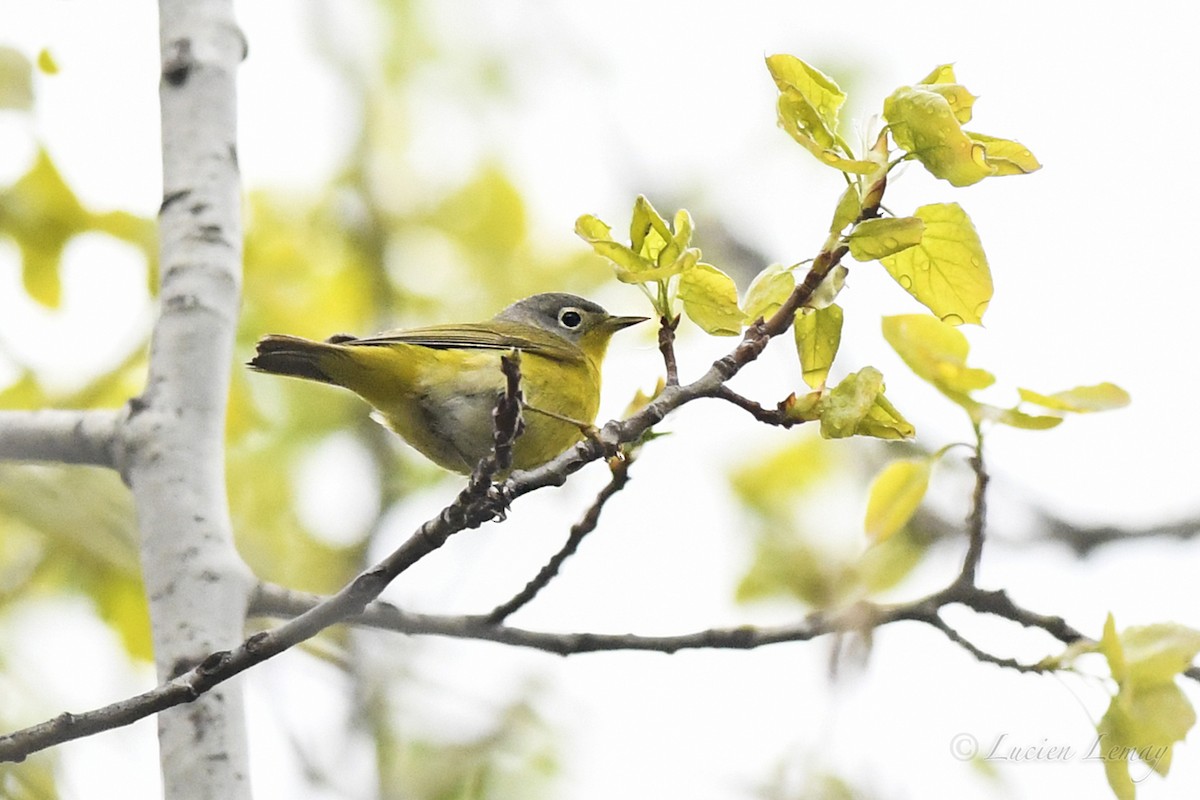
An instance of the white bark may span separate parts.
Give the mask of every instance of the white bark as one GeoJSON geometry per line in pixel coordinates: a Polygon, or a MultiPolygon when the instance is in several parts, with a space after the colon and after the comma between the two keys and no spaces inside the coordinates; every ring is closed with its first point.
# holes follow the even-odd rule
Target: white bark
{"type": "Polygon", "coordinates": [[[38,410],[0,412],[0,461],[45,461],[68,464],[80,464],[111,467],[120,417],[118,412],[109,410],[38,410]]]}
{"type": "MultiPolygon", "coordinates": [[[[229,649],[241,641],[252,578],[234,547],[226,499],[223,448],[226,399],[239,299],[242,242],[239,177],[236,153],[235,72],[244,55],[244,40],[233,19],[231,0],[160,0],[160,30],[162,53],[163,206],[160,212],[161,312],[153,333],[148,381],[144,395],[131,403],[117,462],[134,495],[140,533],[144,578],[150,605],[158,677],[162,681],[192,667],[211,652],[229,649]]],[[[160,756],[167,800],[210,798],[225,800],[250,797],[242,686],[235,680],[159,717],[160,756]]]]}

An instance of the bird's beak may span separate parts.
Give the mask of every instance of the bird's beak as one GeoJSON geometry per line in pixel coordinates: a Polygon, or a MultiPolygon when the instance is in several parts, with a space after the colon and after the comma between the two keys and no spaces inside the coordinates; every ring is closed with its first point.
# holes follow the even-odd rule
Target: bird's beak
{"type": "Polygon", "coordinates": [[[606,327],[610,328],[614,332],[631,326],[648,320],[650,317],[638,316],[612,316],[605,321],[606,327]]]}

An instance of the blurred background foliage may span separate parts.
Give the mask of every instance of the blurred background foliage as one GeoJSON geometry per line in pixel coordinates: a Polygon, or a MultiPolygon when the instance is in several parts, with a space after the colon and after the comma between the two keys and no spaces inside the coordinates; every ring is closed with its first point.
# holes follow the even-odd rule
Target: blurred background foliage
{"type": "MultiPolygon", "coordinates": [[[[464,94],[504,102],[505,64],[484,54],[472,64],[451,64],[410,0],[376,0],[373,58],[324,33],[319,13],[309,17],[312,46],[349,95],[344,100],[362,122],[331,182],[311,195],[252,187],[246,196],[244,299],[235,352],[240,363],[263,333],[280,331],[319,339],[337,332],[367,333],[393,326],[485,317],[516,298],[551,289],[588,294],[609,277],[608,267],[585,247],[549,248],[536,241],[522,193],[502,164],[484,157],[459,181],[424,178],[405,126],[414,85],[443,69],[466,74],[464,94]]],[[[385,515],[412,492],[445,477],[367,419],[362,404],[348,393],[251,375],[234,362],[227,424],[229,498],[239,549],[260,578],[310,592],[333,592],[358,571],[385,515]],[[304,462],[331,445],[353,453],[369,486],[353,500],[370,508],[345,509],[349,523],[332,536],[302,513],[304,462]]],[[[85,598],[135,661],[150,659],[147,610],[140,583],[132,504],[117,476],[99,469],[0,465],[0,618],[40,599],[69,595],[85,598]]],[[[805,516],[804,498],[837,482],[862,484],[868,472],[806,434],[734,470],[731,487],[744,506],[754,556],[737,590],[740,601],[790,599],[821,607],[844,604],[897,583],[918,560],[927,543],[905,533],[870,551],[863,540],[832,553],[824,523],[805,516]]],[[[516,694],[485,733],[450,742],[409,735],[384,678],[363,707],[375,743],[381,796],[413,798],[529,798],[548,791],[559,760],[553,733],[536,712],[535,691],[516,694]]],[[[136,249],[145,265],[146,306],[152,307],[158,272],[153,220],[119,210],[90,209],[76,196],[30,124],[34,156],[17,179],[0,188],[0,241],[11,244],[28,300],[50,310],[63,303],[63,253],[76,236],[114,237],[136,249]]],[[[118,361],[77,379],[68,390],[6,346],[23,336],[0,319],[0,352],[11,365],[11,379],[0,388],[0,408],[116,408],[142,390],[152,315],[118,361]]],[[[38,86],[56,77],[53,42],[40,55],[0,46],[0,113],[37,117],[38,86]]],[[[56,700],[10,674],[0,647],[0,697],[21,696],[21,703],[0,702],[0,727],[11,729],[58,712],[56,700]]],[[[4,770],[0,793],[17,798],[56,796],[52,753],[4,770]]],[[[698,216],[708,252],[743,279],[763,264],[701,210],[698,216]]],[[[332,631],[307,651],[348,671],[346,632],[332,631]]],[[[668,198],[662,207],[686,205],[686,198],[668,198]]]]}

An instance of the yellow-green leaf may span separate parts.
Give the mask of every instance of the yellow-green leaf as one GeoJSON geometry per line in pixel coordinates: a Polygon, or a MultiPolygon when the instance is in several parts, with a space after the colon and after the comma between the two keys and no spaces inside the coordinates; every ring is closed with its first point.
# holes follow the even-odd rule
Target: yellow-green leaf
{"type": "Polygon", "coordinates": [[[762,516],[791,514],[795,498],[810,490],[819,482],[830,475],[835,465],[834,452],[827,443],[816,437],[785,438],[786,443],[778,449],[755,453],[754,458],[737,469],[730,476],[731,486],[740,500],[762,516]]]}
{"type": "Polygon", "coordinates": [[[795,279],[790,267],[776,264],[763,269],[752,281],[746,293],[743,303],[743,309],[746,320],[751,321],[761,318],[768,318],[778,310],[791,294],[795,287],[795,279]]]}
{"type": "Polygon", "coordinates": [[[931,316],[920,314],[890,316],[882,318],[883,337],[917,375],[948,394],[966,394],[992,385],[995,377],[987,371],[966,366],[969,346],[965,336],[955,328],[931,316]]]}
{"type": "Polygon", "coordinates": [[[867,261],[877,259],[892,255],[921,243],[925,226],[924,222],[916,217],[901,217],[864,220],[856,225],[851,231],[847,240],[851,255],[858,261],[867,261]]]}
{"type": "Polygon", "coordinates": [[[915,216],[923,221],[925,228],[920,244],[881,259],[881,263],[897,283],[942,320],[951,324],[980,323],[992,296],[993,288],[989,266],[977,233],[965,211],[957,203],[925,205],[917,209],[915,216]]]}
{"type": "MultiPolygon", "coordinates": [[[[1117,800],[1136,800],[1136,787],[1131,777],[1129,762],[1126,758],[1115,757],[1102,759],[1107,780],[1117,800]]],[[[1104,730],[1100,730],[1101,736],[1104,730]]]]}
{"type": "Polygon", "coordinates": [[[686,209],[679,209],[674,218],[674,231],[672,239],[677,248],[681,251],[689,247],[691,242],[694,226],[692,219],[689,213],[686,209]]]}
{"type": "Polygon", "coordinates": [[[1030,150],[1019,142],[967,131],[966,135],[975,142],[984,146],[986,160],[994,169],[993,176],[1017,175],[1031,173],[1041,168],[1041,164],[1030,150]]]}
{"type": "Polygon", "coordinates": [[[838,351],[843,323],[843,312],[840,306],[833,304],[821,309],[802,308],[796,314],[793,327],[796,346],[805,383],[815,389],[821,388],[827,379],[830,368],[838,351]]]}
{"type": "Polygon", "coordinates": [[[766,57],[767,66],[781,94],[794,96],[796,106],[805,105],[810,112],[802,114],[802,127],[825,148],[833,145],[838,125],[838,113],[845,99],[845,94],[830,77],[796,57],[784,53],[766,57]]]}
{"type": "Polygon", "coordinates": [[[868,411],[866,416],[859,422],[856,428],[856,434],[887,440],[901,440],[910,439],[915,436],[915,428],[888,399],[882,392],[875,399],[874,403],[868,411]]]}
{"type": "Polygon", "coordinates": [[[593,248],[596,253],[608,259],[615,266],[617,278],[623,282],[630,283],[641,283],[658,279],[654,263],[636,253],[627,246],[615,241],[598,241],[593,243],[593,248]]]}
{"type": "Polygon", "coordinates": [[[917,83],[918,85],[941,84],[953,84],[957,82],[952,63],[939,65],[932,70],[930,74],[917,83]]]}
{"type": "Polygon", "coordinates": [[[1024,388],[1018,390],[1022,400],[1050,409],[1078,413],[1085,413],[1109,410],[1127,406],[1130,402],[1130,396],[1126,391],[1111,383],[1106,382],[1090,386],[1082,386],[1048,395],[1044,395],[1024,388]]]}
{"type": "Polygon", "coordinates": [[[603,241],[613,241],[610,227],[601,220],[593,215],[582,215],[575,222],[575,233],[589,243],[593,244],[603,241]]]}
{"type": "Polygon", "coordinates": [[[825,438],[844,438],[854,435],[859,422],[863,420],[883,388],[883,377],[879,371],[871,367],[865,367],[858,372],[849,374],[835,387],[830,391],[821,411],[821,435],[825,438]]]}
{"type": "Polygon", "coordinates": [[[979,422],[987,420],[1024,430],[1044,430],[1056,427],[1063,422],[1063,417],[1043,415],[1031,415],[1014,408],[999,408],[985,403],[974,403],[972,407],[968,408],[974,421],[979,422]]]}
{"type": "Polygon", "coordinates": [[[15,48],[0,45],[0,109],[30,110],[33,105],[32,65],[26,56],[15,48]]]}
{"type": "MultiPolygon", "coordinates": [[[[699,259],[700,251],[693,248],[686,249],[670,262],[658,263],[611,238],[611,230],[608,225],[592,215],[584,215],[577,219],[575,228],[577,235],[590,243],[596,253],[613,263],[618,281],[635,284],[663,280],[691,269],[699,259]]],[[[651,226],[649,233],[656,236],[658,232],[651,226]]],[[[644,240],[642,250],[647,248],[644,240]]]]}
{"type": "Polygon", "coordinates": [[[685,312],[689,318],[707,332],[716,335],[737,335],[741,330],[745,317],[738,305],[738,295],[736,285],[730,277],[711,264],[699,263],[681,275],[678,288],[678,295],[683,303],[685,312]]]}
{"type": "Polygon", "coordinates": [[[644,251],[647,236],[652,230],[663,245],[673,237],[665,220],[657,211],[644,195],[639,195],[636,199],[631,219],[630,234],[631,247],[634,251],[653,259],[658,254],[650,255],[644,251]]]}
{"type": "Polygon", "coordinates": [[[883,390],[883,375],[877,370],[870,366],[862,368],[859,372],[849,374],[835,387],[829,393],[821,409],[821,435],[826,438],[844,438],[854,435],[859,424],[866,416],[883,390]]]}
{"type": "Polygon", "coordinates": [[[928,458],[894,460],[874,480],[870,490],[865,519],[865,531],[873,542],[885,541],[905,526],[921,504],[928,487],[932,465],[928,458]]]}
{"type": "Polygon", "coordinates": [[[929,539],[925,537],[916,537],[907,529],[901,529],[897,534],[868,547],[854,565],[856,574],[861,585],[871,593],[877,593],[893,588],[912,572],[929,548],[929,539]]]}
{"type": "Polygon", "coordinates": [[[1200,631],[1172,623],[1162,623],[1144,626],[1135,626],[1125,629],[1120,637],[1130,682],[1146,685],[1173,681],[1175,677],[1191,666],[1193,661],[1200,652],[1200,631]]]}
{"type": "Polygon", "coordinates": [[[1107,660],[1112,677],[1119,683],[1123,683],[1126,679],[1127,669],[1123,646],[1116,629],[1115,619],[1110,611],[1106,618],[1098,650],[1107,660]]]}
{"type": "Polygon", "coordinates": [[[1136,756],[1161,775],[1167,775],[1173,754],[1173,744],[1183,739],[1196,721],[1194,709],[1180,688],[1173,682],[1142,686],[1135,684],[1123,684],[1097,727],[1099,739],[1095,746],[1095,756],[1107,760],[1127,760],[1132,756],[1136,756]]]}
{"type": "Polygon", "coordinates": [[[861,213],[862,202],[857,184],[851,183],[843,192],[838,201],[830,227],[830,233],[838,234],[857,219],[861,213]]]}
{"type": "Polygon", "coordinates": [[[25,289],[33,299],[49,307],[56,307],[62,299],[59,269],[63,249],[72,237],[89,229],[92,218],[66,183],[46,151],[40,150],[30,170],[6,191],[0,193],[0,231],[13,237],[22,254],[22,278],[25,289]]]}
{"type": "Polygon", "coordinates": [[[936,93],[945,98],[959,123],[964,124],[970,121],[972,116],[972,108],[977,97],[973,95],[962,85],[955,83],[935,83],[926,85],[923,88],[936,93]]]}
{"type": "Polygon", "coordinates": [[[921,162],[931,174],[956,186],[971,185],[993,174],[996,169],[987,162],[985,145],[972,140],[962,129],[954,108],[945,96],[927,86],[905,86],[899,88],[884,101],[884,115],[897,145],[921,162]]]}
{"type": "Polygon", "coordinates": [[[48,75],[54,75],[59,73],[59,66],[48,48],[43,48],[39,53],[37,59],[37,65],[40,71],[48,75]]]}
{"type": "Polygon", "coordinates": [[[880,164],[873,161],[850,158],[845,155],[834,145],[835,137],[818,124],[813,122],[816,118],[810,107],[793,93],[785,93],[779,97],[777,108],[779,124],[790,136],[823,163],[847,173],[860,174],[871,174],[880,168],[880,164]]]}

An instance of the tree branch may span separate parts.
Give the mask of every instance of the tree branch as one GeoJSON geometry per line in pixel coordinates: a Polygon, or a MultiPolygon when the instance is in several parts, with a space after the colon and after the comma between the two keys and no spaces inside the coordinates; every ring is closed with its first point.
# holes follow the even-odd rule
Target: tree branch
{"type": "Polygon", "coordinates": [[[748,412],[757,420],[766,424],[788,428],[805,421],[788,416],[781,408],[769,409],[721,384],[716,388],[712,397],[724,400],[748,412]]]}
{"type": "Polygon", "coordinates": [[[28,411],[0,411],[0,460],[19,461],[46,461],[60,463],[115,467],[114,452],[121,412],[114,410],[47,410],[28,411]]]}
{"type": "Polygon", "coordinates": [[[981,662],[992,663],[1002,667],[1026,673],[1042,673],[1053,671],[1052,667],[1039,664],[1026,664],[1015,659],[996,656],[981,649],[968,640],[942,619],[941,615],[934,613],[926,622],[942,632],[953,642],[959,645],[981,662]]]}
{"type": "MultiPolygon", "coordinates": [[[[214,654],[191,672],[141,695],[83,714],[63,714],[50,721],[0,737],[0,762],[21,760],[28,754],[66,741],[121,726],[180,703],[190,702],[216,683],[226,679],[337,622],[414,635],[433,635],[490,641],[566,655],[603,651],[630,650],[672,653],[685,649],[752,649],[776,643],[806,641],[827,634],[872,629],[902,621],[920,622],[931,625],[984,662],[1035,674],[1051,670],[984,652],[944,622],[938,611],[948,604],[962,604],[977,611],[1046,631],[1065,644],[1090,640],[1059,617],[1032,612],[1015,604],[1004,591],[988,591],[956,581],[939,592],[904,603],[888,605],[862,602],[839,612],[815,612],[790,625],[770,627],[741,626],[709,629],[680,635],[652,636],[625,634],[539,632],[491,623],[489,615],[453,616],[410,613],[384,602],[370,602],[386,583],[388,574],[414,562],[431,548],[419,530],[383,564],[364,573],[335,596],[323,597],[261,584],[252,599],[250,614],[293,618],[280,627],[250,637],[235,651],[214,654]]],[[[1200,683],[1200,668],[1191,667],[1182,674],[1200,683]]],[[[423,525],[439,529],[437,519],[423,525]]]]}
{"type": "Polygon", "coordinates": [[[955,583],[973,587],[976,580],[978,566],[982,557],[985,538],[986,520],[986,494],[990,478],[987,472],[983,457],[982,442],[982,433],[976,428],[976,443],[973,456],[969,459],[969,463],[976,476],[976,482],[972,497],[972,505],[968,520],[968,547],[960,574],[955,583]]]}

